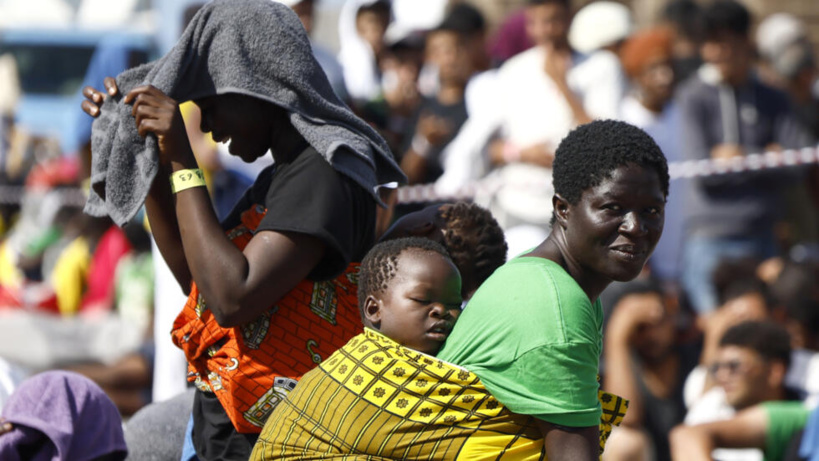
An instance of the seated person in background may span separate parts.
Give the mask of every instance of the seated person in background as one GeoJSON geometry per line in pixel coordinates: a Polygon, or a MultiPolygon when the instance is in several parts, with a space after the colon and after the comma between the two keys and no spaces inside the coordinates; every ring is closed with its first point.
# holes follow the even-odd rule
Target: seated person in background
{"type": "Polygon", "coordinates": [[[427,61],[438,68],[439,89],[434,96],[423,99],[412,121],[408,124],[402,151],[401,166],[408,178],[409,184],[428,183],[435,181],[443,172],[441,157],[442,151],[455,136],[467,118],[467,110],[464,95],[465,89],[473,70],[467,46],[467,37],[449,17],[440,26],[429,33],[427,37],[426,49],[427,61]]]}
{"type": "Polygon", "coordinates": [[[55,290],[59,312],[64,316],[72,316],[79,313],[104,312],[111,310],[115,303],[115,272],[118,262],[132,249],[122,229],[114,226],[110,219],[84,216],[82,228],[79,235],[64,249],[57,260],[50,278],[55,290]]]}
{"type": "Polygon", "coordinates": [[[49,371],[32,377],[23,382],[11,397],[4,408],[0,420],[0,459],[7,461],[49,460],[70,461],[117,461],[126,459],[127,450],[123,434],[121,417],[113,403],[97,385],[78,374],[61,371],[49,371]]]}
{"type": "MultiPolygon", "coordinates": [[[[620,56],[624,69],[632,84],[632,89],[621,101],[619,109],[619,119],[644,129],[659,145],[669,162],[681,161],[682,139],[678,106],[673,102],[675,75],[672,61],[674,42],[673,31],[663,28],[654,28],[636,33],[626,41],[620,50],[620,56]]],[[[649,263],[652,269],[652,275],[665,281],[676,283],[679,277],[679,259],[684,223],[680,212],[666,217],[663,235],[649,263]]],[[[679,210],[684,206],[683,198],[689,178],[678,178],[670,184],[668,209],[679,210]]]]}
{"type": "Polygon", "coordinates": [[[819,401],[819,287],[815,284],[819,277],[819,264],[809,261],[797,262],[785,260],[781,271],[771,286],[771,295],[778,312],[784,315],[783,324],[790,334],[792,347],[791,366],[785,381],[789,388],[799,393],[801,398],[810,407],[815,407],[819,401]]]}
{"type": "Polygon", "coordinates": [[[668,434],[673,427],[681,422],[686,414],[683,399],[683,384],[686,376],[699,362],[699,348],[694,344],[682,344],[679,340],[679,314],[675,306],[668,303],[658,285],[650,281],[634,281],[619,285],[604,335],[605,347],[603,384],[607,390],[630,400],[628,415],[610,440],[604,457],[605,461],[651,459],[659,461],[669,460],[668,434]]]}
{"type": "MultiPolygon", "coordinates": [[[[759,81],[754,72],[754,48],[748,34],[753,20],[748,9],[736,0],[718,0],[707,5],[704,10],[704,39],[700,50],[705,63],[689,80],[682,84],[677,95],[682,123],[682,155],[687,160],[712,160],[729,164],[747,155],[765,151],[804,147],[812,144],[811,137],[799,124],[785,95],[759,81]]],[[[686,205],[683,209],[686,223],[682,261],[682,285],[694,309],[700,314],[711,312],[718,306],[716,291],[711,279],[715,266],[724,258],[752,257],[765,259],[780,254],[774,228],[788,205],[782,192],[791,185],[803,181],[804,171],[797,167],[761,171],[749,171],[735,174],[703,176],[692,179],[686,189],[686,205]]]]}
{"type": "Polygon", "coordinates": [[[421,101],[421,97],[418,87],[418,79],[424,59],[424,35],[418,31],[404,36],[389,37],[378,65],[382,75],[382,87],[380,96],[357,107],[359,115],[376,129],[387,141],[394,152],[399,152],[402,147],[403,137],[421,101]]]}
{"type": "MultiPolygon", "coordinates": [[[[750,448],[764,451],[764,461],[784,461],[793,459],[794,442],[801,442],[800,430],[806,427],[811,411],[799,401],[774,401],[755,405],[740,412],[730,419],[693,426],[679,426],[672,431],[670,441],[674,460],[687,461],[712,460],[712,454],[715,448],[750,448]]],[[[805,460],[800,449],[798,460],[805,460]]]]}
{"type": "MultiPolygon", "coordinates": [[[[727,330],[744,321],[756,321],[767,320],[771,315],[771,306],[767,286],[757,276],[757,261],[752,259],[739,259],[735,260],[725,260],[719,263],[713,275],[714,285],[717,289],[719,308],[710,314],[698,317],[696,323],[703,334],[700,364],[685,378],[684,397],[689,413],[698,411],[693,409],[700,405],[700,401],[707,398],[708,393],[715,385],[713,378],[707,371],[707,366],[715,361],[720,341],[727,330]]],[[[707,404],[703,404],[704,410],[711,407],[707,404]]]]}
{"type": "MultiPolygon", "coordinates": [[[[678,441],[685,438],[684,433],[691,436],[690,444],[684,444],[686,450],[705,439],[701,436],[711,430],[709,423],[732,418],[735,413],[765,402],[795,401],[801,406],[795,394],[785,386],[785,379],[791,360],[790,338],[785,328],[770,322],[749,321],[741,323],[729,329],[722,338],[714,360],[709,366],[709,372],[718,387],[707,394],[686,416],[685,424],[693,428],[676,430],[678,441]]],[[[725,453],[723,449],[713,453],[715,459],[757,460],[762,458],[761,452],[754,450],[725,453]]],[[[780,416],[778,406],[770,407],[766,403],[764,407],[768,418],[773,420],[780,416]]],[[[684,459],[679,457],[679,445],[673,451],[676,459],[684,459]]],[[[709,448],[725,446],[716,441],[709,448]]]]}
{"type": "Polygon", "coordinates": [[[314,370],[306,374],[287,400],[283,401],[270,417],[250,459],[325,459],[347,455],[369,459],[374,456],[392,459],[494,459],[505,456],[517,459],[538,459],[543,448],[531,417],[514,415],[497,402],[470,372],[432,357],[446,339],[460,313],[460,276],[442,246],[426,239],[404,238],[380,243],[364,258],[360,274],[359,305],[367,329],[314,370]],[[332,408],[345,408],[343,412],[327,412],[332,408]]]}
{"type": "Polygon", "coordinates": [[[338,21],[339,43],[340,48],[338,58],[343,70],[347,93],[353,109],[377,97],[381,90],[381,84],[378,66],[378,60],[383,56],[385,33],[391,21],[391,2],[386,0],[352,0],[345,2],[340,12],[338,21]]]}

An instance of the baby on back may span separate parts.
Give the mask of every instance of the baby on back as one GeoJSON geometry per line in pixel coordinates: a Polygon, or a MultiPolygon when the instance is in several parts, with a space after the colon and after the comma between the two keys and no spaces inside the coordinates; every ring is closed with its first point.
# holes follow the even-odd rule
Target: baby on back
{"type": "Polygon", "coordinates": [[[365,327],[375,330],[402,345],[430,355],[436,355],[451,331],[461,311],[461,276],[443,246],[428,239],[415,237],[385,241],[373,247],[362,262],[359,278],[359,305],[365,327]]]}

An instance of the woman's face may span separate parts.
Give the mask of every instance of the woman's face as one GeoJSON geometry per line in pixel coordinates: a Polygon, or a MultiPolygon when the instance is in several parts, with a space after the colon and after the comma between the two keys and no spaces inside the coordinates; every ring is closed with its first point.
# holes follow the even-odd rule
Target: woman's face
{"type": "Polygon", "coordinates": [[[228,93],[201,98],[195,101],[202,113],[200,128],[203,133],[211,133],[215,142],[229,143],[229,152],[233,155],[239,157],[247,163],[251,163],[266,153],[271,147],[280,131],[289,124],[286,111],[270,103],[249,96],[232,93],[228,93]]]}
{"type": "Polygon", "coordinates": [[[629,281],[638,275],[657,244],[663,230],[665,198],[657,172],[640,166],[626,165],[616,169],[598,185],[585,190],[577,204],[569,204],[566,213],[566,233],[568,249],[571,258],[580,266],[586,277],[609,281],[629,281]]]}

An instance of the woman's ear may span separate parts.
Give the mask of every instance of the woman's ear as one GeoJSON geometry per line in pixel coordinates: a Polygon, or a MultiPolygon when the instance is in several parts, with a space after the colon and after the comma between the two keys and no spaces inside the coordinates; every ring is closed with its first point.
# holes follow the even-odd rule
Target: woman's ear
{"type": "Polygon", "coordinates": [[[369,325],[376,329],[380,328],[381,316],[381,301],[377,299],[372,295],[369,295],[365,301],[363,308],[364,317],[368,327],[369,325]]]}
{"type": "Polygon", "coordinates": [[[568,201],[558,194],[553,195],[553,208],[554,212],[555,220],[559,225],[565,229],[567,227],[567,223],[569,212],[569,205],[568,201]]]}

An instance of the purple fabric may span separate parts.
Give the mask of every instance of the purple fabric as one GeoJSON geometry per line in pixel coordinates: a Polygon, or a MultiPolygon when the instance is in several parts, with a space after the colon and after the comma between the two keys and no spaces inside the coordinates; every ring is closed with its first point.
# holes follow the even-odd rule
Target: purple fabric
{"type": "Polygon", "coordinates": [[[0,436],[0,460],[7,461],[29,460],[36,461],[54,460],[89,461],[102,456],[121,452],[123,460],[127,451],[123,434],[121,418],[115,405],[95,383],[79,374],[61,371],[50,371],[33,376],[23,382],[9,399],[3,409],[2,417],[13,424],[14,428],[10,433],[0,436]]]}
{"type": "Polygon", "coordinates": [[[524,10],[520,10],[513,13],[504,21],[496,35],[489,45],[489,52],[495,64],[499,65],[515,55],[532,47],[533,45],[526,33],[525,27],[526,21],[524,10]]]}

